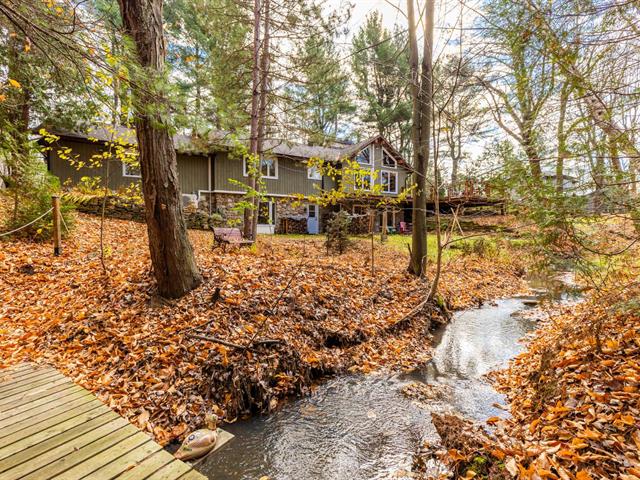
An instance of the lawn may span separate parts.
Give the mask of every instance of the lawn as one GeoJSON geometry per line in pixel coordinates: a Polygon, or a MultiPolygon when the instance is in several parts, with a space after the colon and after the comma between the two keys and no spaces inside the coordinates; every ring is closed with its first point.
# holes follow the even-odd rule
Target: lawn
{"type": "MultiPolygon", "coordinates": [[[[411,235],[389,234],[386,245],[406,254],[409,252],[407,245],[411,246],[411,235]]],[[[278,234],[270,237],[297,240],[324,241],[324,235],[287,234],[278,234]]],[[[428,258],[435,261],[437,249],[437,241],[435,233],[427,235],[428,253],[428,258]]],[[[447,260],[460,254],[460,251],[456,249],[446,249],[442,257],[447,260]]],[[[353,241],[360,242],[370,242],[370,235],[355,235],[350,237],[353,241]]],[[[374,239],[374,243],[376,247],[381,246],[380,234],[375,234],[374,239]]],[[[271,235],[266,235],[263,237],[268,237],[271,235]]]]}

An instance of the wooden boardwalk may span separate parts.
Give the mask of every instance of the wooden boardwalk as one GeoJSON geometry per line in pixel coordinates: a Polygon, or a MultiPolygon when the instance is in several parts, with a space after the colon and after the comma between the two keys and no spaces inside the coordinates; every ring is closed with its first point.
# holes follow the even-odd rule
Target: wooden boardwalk
{"type": "MultiPolygon", "coordinates": [[[[91,479],[206,480],[204,476],[195,471],[191,465],[177,460],[149,437],[110,409],[89,392],[52,368],[23,364],[0,372],[0,480],[36,480],[53,479],[62,480],[91,479]]],[[[219,440],[218,447],[228,440],[228,434],[219,440]]]]}

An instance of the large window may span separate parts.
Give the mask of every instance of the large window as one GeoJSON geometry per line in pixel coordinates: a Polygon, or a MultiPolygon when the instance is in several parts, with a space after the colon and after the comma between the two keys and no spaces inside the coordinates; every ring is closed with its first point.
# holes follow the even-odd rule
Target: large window
{"type": "MultiPolygon", "coordinates": [[[[278,179],[278,158],[261,158],[261,174],[262,178],[267,178],[278,179]]],[[[247,162],[245,158],[243,161],[243,174],[245,177],[249,175],[247,162]]]]}
{"type": "Polygon", "coordinates": [[[125,177],[137,178],[141,178],[141,171],[140,166],[138,162],[130,162],[126,161],[122,163],[122,176],[125,177]]]}
{"type": "Polygon", "coordinates": [[[322,179],[322,175],[321,173],[316,166],[308,166],[307,171],[308,179],[315,180],[320,180],[322,179]]]}
{"type": "Polygon", "coordinates": [[[382,163],[384,167],[395,168],[397,168],[397,163],[395,159],[383,148],[382,151],[382,163]]]}
{"type": "Polygon", "coordinates": [[[372,147],[368,146],[359,152],[357,156],[356,155],[356,160],[359,164],[364,165],[372,165],[373,163],[372,147]]]}
{"type": "Polygon", "coordinates": [[[371,190],[372,180],[372,176],[369,170],[359,170],[355,172],[355,185],[354,185],[357,190],[362,190],[367,191],[371,190]]]}
{"type": "Polygon", "coordinates": [[[275,223],[276,213],[276,203],[272,201],[266,201],[262,202],[259,202],[258,209],[258,224],[265,225],[272,225],[275,223]]]}
{"type": "Polygon", "coordinates": [[[380,174],[382,189],[383,193],[393,194],[397,193],[398,184],[397,179],[397,172],[381,171],[380,174]]]}

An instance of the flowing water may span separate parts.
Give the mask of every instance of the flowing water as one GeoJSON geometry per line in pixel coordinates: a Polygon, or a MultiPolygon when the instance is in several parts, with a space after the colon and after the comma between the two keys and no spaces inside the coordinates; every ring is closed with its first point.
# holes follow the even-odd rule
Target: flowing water
{"type": "Polygon", "coordinates": [[[492,416],[502,416],[506,413],[496,406],[504,403],[505,399],[488,385],[483,375],[503,365],[522,350],[522,345],[517,341],[535,327],[535,321],[521,317],[518,313],[528,308],[533,299],[524,297],[500,300],[493,304],[455,314],[451,322],[436,333],[433,360],[424,368],[408,374],[386,375],[357,375],[341,376],[322,384],[311,396],[291,402],[272,415],[239,422],[225,427],[235,435],[235,439],[199,466],[201,473],[217,480],[238,479],[257,479],[267,475],[271,480],[330,479],[362,480],[396,478],[400,472],[410,470],[413,455],[424,441],[435,443],[438,438],[430,420],[431,411],[455,410],[472,419],[482,421],[492,416]],[[413,381],[437,385],[438,396],[427,406],[419,406],[400,391],[413,381]]]}

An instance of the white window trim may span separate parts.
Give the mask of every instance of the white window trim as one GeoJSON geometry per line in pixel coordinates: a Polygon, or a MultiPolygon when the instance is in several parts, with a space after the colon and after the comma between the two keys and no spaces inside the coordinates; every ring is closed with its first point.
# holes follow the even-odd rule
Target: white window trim
{"type": "Polygon", "coordinates": [[[393,175],[395,175],[396,179],[395,184],[395,190],[393,191],[382,190],[382,193],[387,194],[398,194],[398,173],[397,171],[385,170],[381,170],[380,175],[380,184],[384,187],[383,179],[382,178],[384,174],[393,175]]]}
{"type": "MultiPolygon", "coordinates": [[[[266,179],[278,179],[279,177],[279,162],[278,157],[274,157],[275,175],[276,176],[271,176],[261,175],[261,178],[266,179]]],[[[243,158],[243,174],[244,178],[249,176],[247,171],[246,164],[246,160],[247,159],[243,158]]]]}
{"type": "Polygon", "coordinates": [[[127,173],[127,166],[131,166],[128,163],[123,161],[122,164],[122,176],[126,178],[141,178],[141,174],[136,175],[130,174],[127,173]]]}
{"type": "Polygon", "coordinates": [[[383,147],[382,146],[382,151],[383,153],[381,159],[381,166],[384,168],[396,169],[397,171],[398,165],[397,160],[383,147]],[[384,164],[384,153],[385,153],[393,160],[394,164],[394,166],[388,166],[384,164]]]}
{"type": "Polygon", "coordinates": [[[307,166],[307,179],[318,181],[322,180],[322,175],[321,173],[316,166],[307,166]],[[316,176],[312,175],[314,171],[316,176]]]}
{"type": "Polygon", "coordinates": [[[267,226],[271,226],[275,225],[276,218],[274,217],[278,214],[274,210],[274,205],[276,209],[277,208],[277,204],[278,203],[273,200],[268,200],[264,201],[260,201],[259,204],[262,203],[266,203],[270,206],[268,206],[269,216],[269,222],[271,223],[258,223],[258,225],[267,226]]]}
{"type": "Polygon", "coordinates": [[[364,177],[368,176],[370,177],[369,188],[365,188],[362,184],[360,187],[361,190],[365,192],[369,192],[373,190],[374,178],[374,170],[373,165],[368,173],[364,173],[360,174],[361,182],[363,182],[364,177]]]}
{"type": "Polygon", "coordinates": [[[364,165],[373,167],[375,163],[375,161],[374,157],[375,151],[372,151],[372,145],[368,145],[368,146],[364,148],[357,153],[355,157],[357,163],[361,165],[364,165]],[[369,163],[363,163],[358,160],[358,157],[361,152],[365,150],[365,149],[369,150],[369,163]]]}

